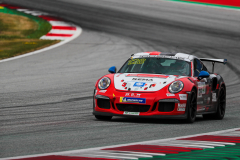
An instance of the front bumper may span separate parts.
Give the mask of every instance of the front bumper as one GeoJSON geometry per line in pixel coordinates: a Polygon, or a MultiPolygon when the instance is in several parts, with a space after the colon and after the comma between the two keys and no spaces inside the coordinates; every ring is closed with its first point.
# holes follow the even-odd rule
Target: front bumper
{"type": "Polygon", "coordinates": [[[137,116],[148,118],[169,119],[187,119],[187,98],[188,96],[186,92],[181,92],[177,94],[171,94],[163,91],[159,92],[130,92],[116,91],[110,92],[106,91],[104,94],[102,91],[98,91],[94,94],[93,105],[93,115],[112,116],[136,117],[137,116]]]}
{"type": "MultiPolygon", "coordinates": [[[[185,113],[181,115],[150,115],[140,116],[143,118],[149,118],[164,119],[186,119],[187,117],[187,113],[185,113]]],[[[108,112],[103,112],[93,111],[93,113],[92,111],[93,115],[109,116],[114,116],[129,117],[135,117],[137,116],[131,115],[116,114],[108,112]]]]}

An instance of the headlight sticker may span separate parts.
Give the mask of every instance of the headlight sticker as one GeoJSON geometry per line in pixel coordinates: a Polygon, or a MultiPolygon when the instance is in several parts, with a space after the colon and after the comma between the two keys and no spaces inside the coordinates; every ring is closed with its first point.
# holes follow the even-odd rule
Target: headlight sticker
{"type": "Polygon", "coordinates": [[[105,93],[107,90],[100,90],[99,92],[105,93]]]}
{"type": "Polygon", "coordinates": [[[126,97],[120,97],[120,98],[119,102],[124,103],[138,103],[145,104],[146,102],[146,98],[140,98],[126,97]]]}
{"type": "Polygon", "coordinates": [[[175,96],[175,94],[167,93],[165,94],[168,96],[175,96]]]}

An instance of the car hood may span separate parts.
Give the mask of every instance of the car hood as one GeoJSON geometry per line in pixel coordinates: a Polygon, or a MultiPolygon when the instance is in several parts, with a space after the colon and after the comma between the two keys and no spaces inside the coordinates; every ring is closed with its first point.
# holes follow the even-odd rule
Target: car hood
{"type": "Polygon", "coordinates": [[[177,76],[171,75],[152,74],[138,74],[122,73],[118,73],[114,75],[114,85],[116,89],[126,91],[130,89],[132,91],[156,91],[160,90],[169,84],[174,81],[178,78],[182,78],[177,76]]]}

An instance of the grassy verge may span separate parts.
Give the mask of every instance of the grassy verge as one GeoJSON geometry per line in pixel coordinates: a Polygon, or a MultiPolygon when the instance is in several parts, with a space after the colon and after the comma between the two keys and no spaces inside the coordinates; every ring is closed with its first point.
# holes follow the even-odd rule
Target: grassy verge
{"type": "Polygon", "coordinates": [[[7,9],[8,8],[4,8],[0,9],[0,59],[3,59],[12,57],[33,51],[52,45],[59,42],[60,41],[54,40],[40,40],[39,38],[44,35],[48,33],[51,29],[51,25],[46,21],[40,18],[34,16],[28,15],[24,13],[13,10],[7,9]]]}

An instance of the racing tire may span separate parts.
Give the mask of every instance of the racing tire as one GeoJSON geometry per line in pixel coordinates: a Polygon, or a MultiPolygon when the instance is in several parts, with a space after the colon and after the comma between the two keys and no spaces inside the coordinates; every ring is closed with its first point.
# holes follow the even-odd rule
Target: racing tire
{"type": "Polygon", "coordinates": [[[190,96],[188,96],[187,107],[187,120],[186,118],[187,123],[193,123],[195,121],[197,112],[197,95],[195,90],[192,90],[190,96]]]}
{"type": "Polygon", "coordinates": [[[222,120],[224,118],[226,107],[226,91],[224,87],[221,87],[219,91],[217,102],[217,112],[213,114],[209,114],[203,115],[203,118],[206,119],[213,119],[222,120]]]}
{"type": "Polygon", "coordinates": [[[107,116],[95,115],[95,118],[99,120],[111,120],[112,118],[112,116],[107,116]]]}

